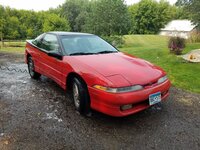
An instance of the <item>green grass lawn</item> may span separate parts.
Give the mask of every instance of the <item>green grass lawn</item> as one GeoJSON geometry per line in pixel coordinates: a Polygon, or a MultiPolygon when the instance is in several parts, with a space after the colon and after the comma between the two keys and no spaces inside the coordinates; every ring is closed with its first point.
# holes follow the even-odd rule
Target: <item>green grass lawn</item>
{"type": "MultiPolygon", "coordinates": [[[[173,54],[170,54],[168,49],[167,46],[168,38],[166,37],[155,35],[126,35],[128,36],[124,36],[125,41],[125,45],[121,48],[119,49],[122,51],[131,54],[149,61],[163,68],[167,73],[173,85],[180,88],[194,92],[200,93],[200,63],[188,63],[186,62],[181,58],[173,54]]],[[[190,44],[188,43],[183,53],[186,53],[192,50],[196,49],[200,49],[200,43],[196,43],[190,44]]]]}
{"type": "MultiPolygon", "coordinates": [[[[190,91],[200,93],[200,63],[188,63],[186,62],[181,58],[173,54],[170,54],[168,49],[167,46],[168,38],[166,37],[155,35],[126,35],[128,36],[124,36],[125,42],[124,46],[119,49],[122,51],[131,54],[149,61],[163,68],[167,73],[173,85],[180,88],[190,91]]],[[[7,43],[4,43],[8,46],[0,49],[0,52],[20,53],[24,53],[24,50],[25,42],[11,42],[7,43]]],[[[189,42],[183,52],[184,53],[186,53],[192,50],[196,49],[200,49],[200,43],[197,43],[189,44],[189,42]]]]}
{"type": "Polygon", "coordinates": [[[4,46],[3,48],[0,44],[0,52],[16,53],[24,53],[25,49],[25,42],[24,41],[20,41],[18,42],[4,42],[4,46]]]}

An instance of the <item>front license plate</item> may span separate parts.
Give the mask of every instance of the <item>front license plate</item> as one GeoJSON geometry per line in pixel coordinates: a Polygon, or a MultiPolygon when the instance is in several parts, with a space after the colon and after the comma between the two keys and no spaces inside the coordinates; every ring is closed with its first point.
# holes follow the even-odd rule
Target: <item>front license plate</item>
{"type": "Polygon", "coordinates": [[[159,92],[149,95],[149,105],[153,105],[157,103],[161,102],[161,92],[159,92]]]}

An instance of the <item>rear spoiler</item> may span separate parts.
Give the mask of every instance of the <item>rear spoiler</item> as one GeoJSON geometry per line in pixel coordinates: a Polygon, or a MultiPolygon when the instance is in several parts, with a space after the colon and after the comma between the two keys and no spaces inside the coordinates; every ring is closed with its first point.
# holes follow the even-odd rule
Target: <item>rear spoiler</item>
{"type": "Polygon", "coordinates": [[[33,39],[29,40],[26,40],[26,42],[32,44],[33,39]]]}
{"type": "Polygon", "coordinates": [[[33,44],[34,39],[30,39],[32,40],[26,40],[26,44],[27,43],[34,47],[38,47],[37,46],[33,44]]]}

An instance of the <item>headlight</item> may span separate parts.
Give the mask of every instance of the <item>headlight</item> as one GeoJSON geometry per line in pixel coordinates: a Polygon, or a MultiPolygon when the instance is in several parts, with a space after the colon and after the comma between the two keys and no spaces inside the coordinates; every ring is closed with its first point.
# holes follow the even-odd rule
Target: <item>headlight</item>
{"type": "Polygon", "coordinates": [[[162,77],[156,82],[159,84],[164,82],[169,78],[166,76],[162,77]]]}
{"type": "Polygon", "coordinates": [[[107,92],[112,93],[116,93],[131,92],[141,90],[143,89],[143,86],[139,85],[137,85],[126,87],[114,88],[106,87],[98,85],[95,85],[94,88],[107,92]]]}

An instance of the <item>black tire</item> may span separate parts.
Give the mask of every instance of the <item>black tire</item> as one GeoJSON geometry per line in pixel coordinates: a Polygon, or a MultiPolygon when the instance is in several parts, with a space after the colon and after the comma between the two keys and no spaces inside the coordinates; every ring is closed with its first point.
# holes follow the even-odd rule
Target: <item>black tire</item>
{"type": "Polygon", "coordinates": [[[32,59],[32,57],[28,57],[28,70],[31,77],[31,78],[35,79],[39,79],[41,75],[42,74],[40,74],[36,72],[35,72],[34,68],[35,70],[34,66],[34,63],[32,59]]]}
{"type": "Polygon", "coordinates": [[[72,96],[75,107],[78,112],[83,115],[89,116],[91,115],[90,106],[90,100],[87,87],[80,79],[76,78],[74,78],[72,84],[72,96]],[[77,89],[78,91],[78,95],[76,95],[77,89]]]}

